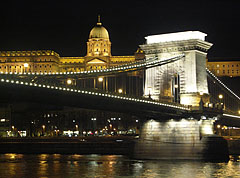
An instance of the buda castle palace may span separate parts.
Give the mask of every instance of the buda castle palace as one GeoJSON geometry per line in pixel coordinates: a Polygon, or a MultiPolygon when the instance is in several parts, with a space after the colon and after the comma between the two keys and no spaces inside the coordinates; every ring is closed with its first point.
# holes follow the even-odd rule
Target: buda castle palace
{"type": "Polygon", "coordinates": [[[89,38],[87,44],[87,52],[86,56],[82,57],[61,57],[57,52],[49,50],[23,51],[0,51],[0,72],[7,73],[44,73],[67,72],[78,72],[88,70],[104,69],[110,67],[127,63],[144,58],[144,54],[142,50],[138,49],[134,55],[130,56],[111,56],[111,43],[109,37],[108,31],[103,27],[99,15],[98,21],[95,27],[90,31],[89,38]]]}

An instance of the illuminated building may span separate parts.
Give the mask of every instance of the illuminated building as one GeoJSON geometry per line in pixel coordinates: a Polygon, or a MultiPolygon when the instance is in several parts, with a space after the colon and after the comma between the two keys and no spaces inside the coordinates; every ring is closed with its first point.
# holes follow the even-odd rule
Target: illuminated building
{"type": "MultiPolygon", "coordinates": [[[[57,52],[50,50],[20,51],[0,51],[0,72],[7,73],[26,73],[30,72],[35,73],[75,72],[90,70],[103,69],[136,61],[145,58],[144,52],[140,49],[137,50],[134,55],[128,56],[112,56],[111,51],[111,43],[108,32],[102,25],[99,17],[96,26],[91,29],[87,43],[87,52],[85,56],[79,57],[62,57],[57,52]]],[[[15,129],[26,130],[29,136],[52,135],[60,135],[61,132],[75,129],[77,124],[79,130],[90,129],[92,121],[88,118],[95,117],[94,113],[101,113],[96,111],[83,109],[70,109],[47,106],[42,110],[43,106],[26,103],[15,104],[9,105],[0,107],[0,115],[2,119],[0,123],[0,136],[2,135],[6,136],[6,131],[11,131],[11,127],[10,123],[14,123],[15,129]],[[19,110],[24,110],[22,115],[13,113],[16,108],[19,110]],[[65,122],[60,122],[59,120],[63,120],[65,122]],[[50,133],[50,131],[55,133],[50,133]]],[[[90,78],[81,83],[79,78],[78,87],[82,87],[100,89],[104,89],[113,92],[113,91],[126,94],[132,94],[136,92],[138,95],[142,95],[142,87],[137,87],[132,81],[143,83],[140,79],[140,72],[134,72],[127,74],[126,73],[120,76],[109,75],[108,77],[100,76],[96,79],[90,78]]],[[[109,115],[109,117],[102,117],[98,116],[99,120],[103,120],[107,118],[122,118],[122,122],[127,116],[114,113],[106,113],[104,115],[109,115]]],[[[68,78],[66,82],[67,85],[77,84],[72,78],[68,78]]],[[[129,123],[129,118],[125,120],[129,123]]]]}
{"type": "Polygon", "coordinates": [[[90,31],[89,38],[87,44],[87,52],[86,56],[80,57],[62,57],[56,52],[49,50],[23,51],[0,51],[0,71],[3,72],[22,73],[27,72],[42,73],[65,72],[77,72],[87,70],[104,69],[109,67],[131,62],[140,59],[144,59],[144,54],[142,50],[138,49],[135,55],[129,56],[111,56],[111,43],[109,37],[108,31],[102,25],[100,21],[100,17],[98,17],[98,21],[95,27],[90,31]]]}
{"type": "Polygon", "coordinates": [[[220,77],[228,76],[226,77],[239,77],[240,75],[240,60],[219,60],[209,61],[208,59],[207,64],[207,68],[217,76],[220,77]]]}

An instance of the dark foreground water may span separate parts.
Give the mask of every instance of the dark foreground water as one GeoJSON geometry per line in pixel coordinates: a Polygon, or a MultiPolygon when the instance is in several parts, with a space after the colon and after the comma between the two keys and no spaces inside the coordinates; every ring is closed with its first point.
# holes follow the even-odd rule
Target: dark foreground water
{"type": "Polygon", "coordinates": [[[139,160],[133,160],[123,156],[113,155],[64,155],[56,154],[52,155],[46,154],[33,155],[13,154],[0,154],[0,177],[3,178],[76,178],[130,178],[134,177],[141,178],[165,178],[163,177],[172,178],[211,178],[215,177],[220,178],[228,178],[232,177],[236,178],[240,178],[240,157],[231,158],[230,162],[224,163],[216,163],[197,161],[161,161],[139,160]]]}

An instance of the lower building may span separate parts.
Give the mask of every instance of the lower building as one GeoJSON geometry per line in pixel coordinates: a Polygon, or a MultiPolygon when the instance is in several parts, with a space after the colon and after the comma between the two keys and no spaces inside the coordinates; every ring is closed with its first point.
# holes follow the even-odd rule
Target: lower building
{"type": "Polygon", "coordinates": [[[240,75],[240,60],[238,59],[217,59],[219,60],[214,59],[210,60],[208,58],[207,63],[207,68],[217,76],[220,77],[225,77],[223,76],[232,77],[239,77],[240,75]]]}

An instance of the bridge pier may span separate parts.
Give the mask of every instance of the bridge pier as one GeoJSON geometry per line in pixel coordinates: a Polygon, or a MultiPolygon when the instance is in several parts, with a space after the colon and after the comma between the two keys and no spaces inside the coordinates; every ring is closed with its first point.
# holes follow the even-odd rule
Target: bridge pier
{"type": "Polygon", "coordinates": [[[213,120],[197,120],[190,118],[191,119],[186,119],[162,121],[150,120],[146,121],[142,126],[140,133],[140,139],[136,142],[134,150],[134,157],[138,159],[174,159],[172,160],[181,159],[204,160],[218,160],[225,161],[229,159],[228,154],[228,149],[226,140],[219,136],[213,134],[213,120]]]}

